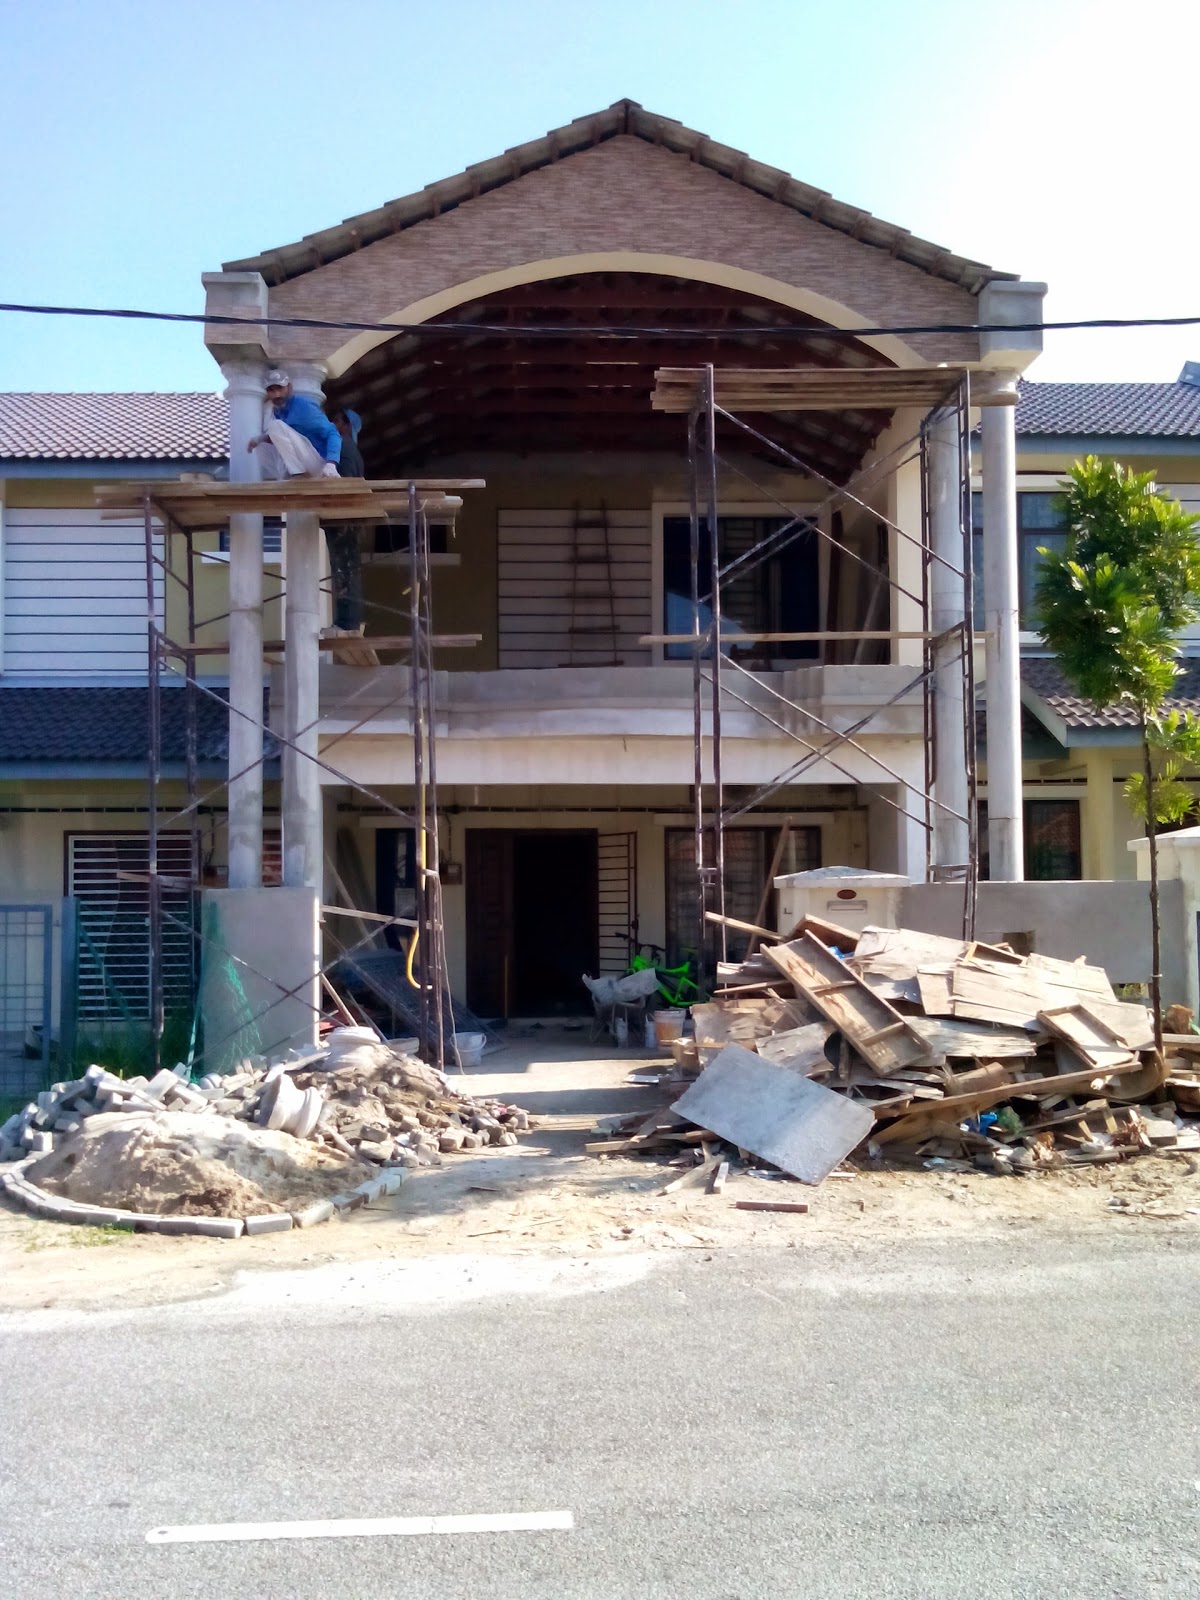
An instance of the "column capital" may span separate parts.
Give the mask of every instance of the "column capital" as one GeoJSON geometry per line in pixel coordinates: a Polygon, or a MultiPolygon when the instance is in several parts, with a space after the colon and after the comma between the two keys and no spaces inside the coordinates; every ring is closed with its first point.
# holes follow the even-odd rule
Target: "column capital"
{"type": "Polygon", "coordinates": [[[221,361],[220,370],[226,382],[226,397],[231,400],[237,397],[252,395],[262,398],[265,394],[265,375],[268,367],[262,355],[247,353],[228,356],[221,361]]]}
{"type": "Polygon", "coordinates": [[[289,360],[284,365],[295,393],[323,402],[323,385],[328,372],[327,364],[323,361],[303,360],[289,360]]]}
{"type": "Polygon", "coordinates": [[[205,323],[204,342],[219,364],[244,353],[251,357],[265,357],[268,336],[264,320],[267,316],[268,286],[261,274],[254,272],[215,272],[202,274],[202,282],[206,295],[206,315],[237,320],[205,323]]]}

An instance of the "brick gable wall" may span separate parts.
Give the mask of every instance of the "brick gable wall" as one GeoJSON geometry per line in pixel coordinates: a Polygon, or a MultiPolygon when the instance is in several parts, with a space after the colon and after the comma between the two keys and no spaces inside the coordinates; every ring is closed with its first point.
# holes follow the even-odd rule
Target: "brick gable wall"
{"type": "MultiPolygon", "coordinates": [[[[636,251],[706,260],[758,273],[836,300],[873,322],[974,321],[978,305],[970,292],[797,213],[681,156],[632,136],[619,136],[534,172],[269,291],[270,313],[378,321],[425,297],[481,275],[548,258],[606,251],[636,251]]],[[[321,359],[332,355],[350,337],[336,331],[277,330],[273,350],[278,357],[321,359]]],[[[907,342],[927,361],[977,360],[977,342],[969,336],[912,336],[907,342]]]]}

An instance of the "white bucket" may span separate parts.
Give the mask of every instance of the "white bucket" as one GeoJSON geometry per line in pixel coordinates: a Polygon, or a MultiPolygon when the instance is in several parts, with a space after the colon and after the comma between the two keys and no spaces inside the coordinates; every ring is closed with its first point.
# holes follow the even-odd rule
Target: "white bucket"
{"type": "Polygon", "coordinates": [[[455,1033],[453,1037],[459,1060],[464,1068],[477,1067],[481,1064],[486,1035],[482,1033],[455,1033]]]}

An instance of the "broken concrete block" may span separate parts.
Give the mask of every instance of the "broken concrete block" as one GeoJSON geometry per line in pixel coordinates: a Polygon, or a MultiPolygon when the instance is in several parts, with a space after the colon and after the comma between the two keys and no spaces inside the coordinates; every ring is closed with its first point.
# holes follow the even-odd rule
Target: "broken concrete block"
{"type": "Polygon", "coordinates": [[[351,1191],[344,1191],[330,1197],[330,1202],[338,1213],[342,1214],[362,1207],[366,1202],[366,1198],[359,1188],[351,1191]]]}
{"type": "Polygon", "coordinates": [[[394,1141],[390,1138],[376,1141],[363,1141],[359,1147],[359,1154],[367,1159],[381,1164],[392,1159],[395,1151],[394,1141]]]}
{"type": "Polygon", "coordinates": [[[293,1218],[289,1212],[253,1215],[243,1219],[245,1235],[251,1236],[292,1230],[293,1218]]]}
{"type": "Polygon", "coordinates": [[[334,1216],[335,1208],[331,1201],[322,1200],[313,1203],[301,1210],[292,1213],[292,1219],[296,1227],[301,1228],[309,1227],[325,1221],[334,1216]]]}
{"type": "Polygon", "coordinates": [[[381,1192],[386,1195],[392,1195],[399,1191],[406,1179],[406,1174],[403,1168],[393,1168],[382,1174],[377,1181],[382,1187],[381,1192]]]}
{"type": "Polygon", "coordinates": [[[445,1153],[456,1152],[462,1149],[466,1133],[460,1128],[452,1128],[448,1127],[441,1134],[438,1141],[438,1149],[445,1153]]]}
{"type": "Polygon", "coordinates": [[[27,1130],[24,1139],[27,1148],[31,1154],[37,1155],[46,1154],[54,1149],[54,1134],[48,1131],[36,1131],[31,1128],[27,1130]]]}

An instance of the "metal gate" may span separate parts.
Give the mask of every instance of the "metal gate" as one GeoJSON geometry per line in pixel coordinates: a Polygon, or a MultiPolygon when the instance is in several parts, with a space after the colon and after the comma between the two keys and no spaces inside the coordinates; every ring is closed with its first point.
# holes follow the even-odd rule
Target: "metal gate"
{"type": "Polygon", "coordinates": [[[32,1096],[45,1085],[49,1062],[51,993],[52,909],[49,905],[0,905],[0,1098],[32,1096]]]}
{"type": "Polygon", "coordinates": [[[628,970],[631,952],[627,936],[636,937],[638,917],[637,882],[637,836],[636,832],[602,833],[598,834],[597,890],[599,973],[603,975],[621,975],[628,970]]]}

